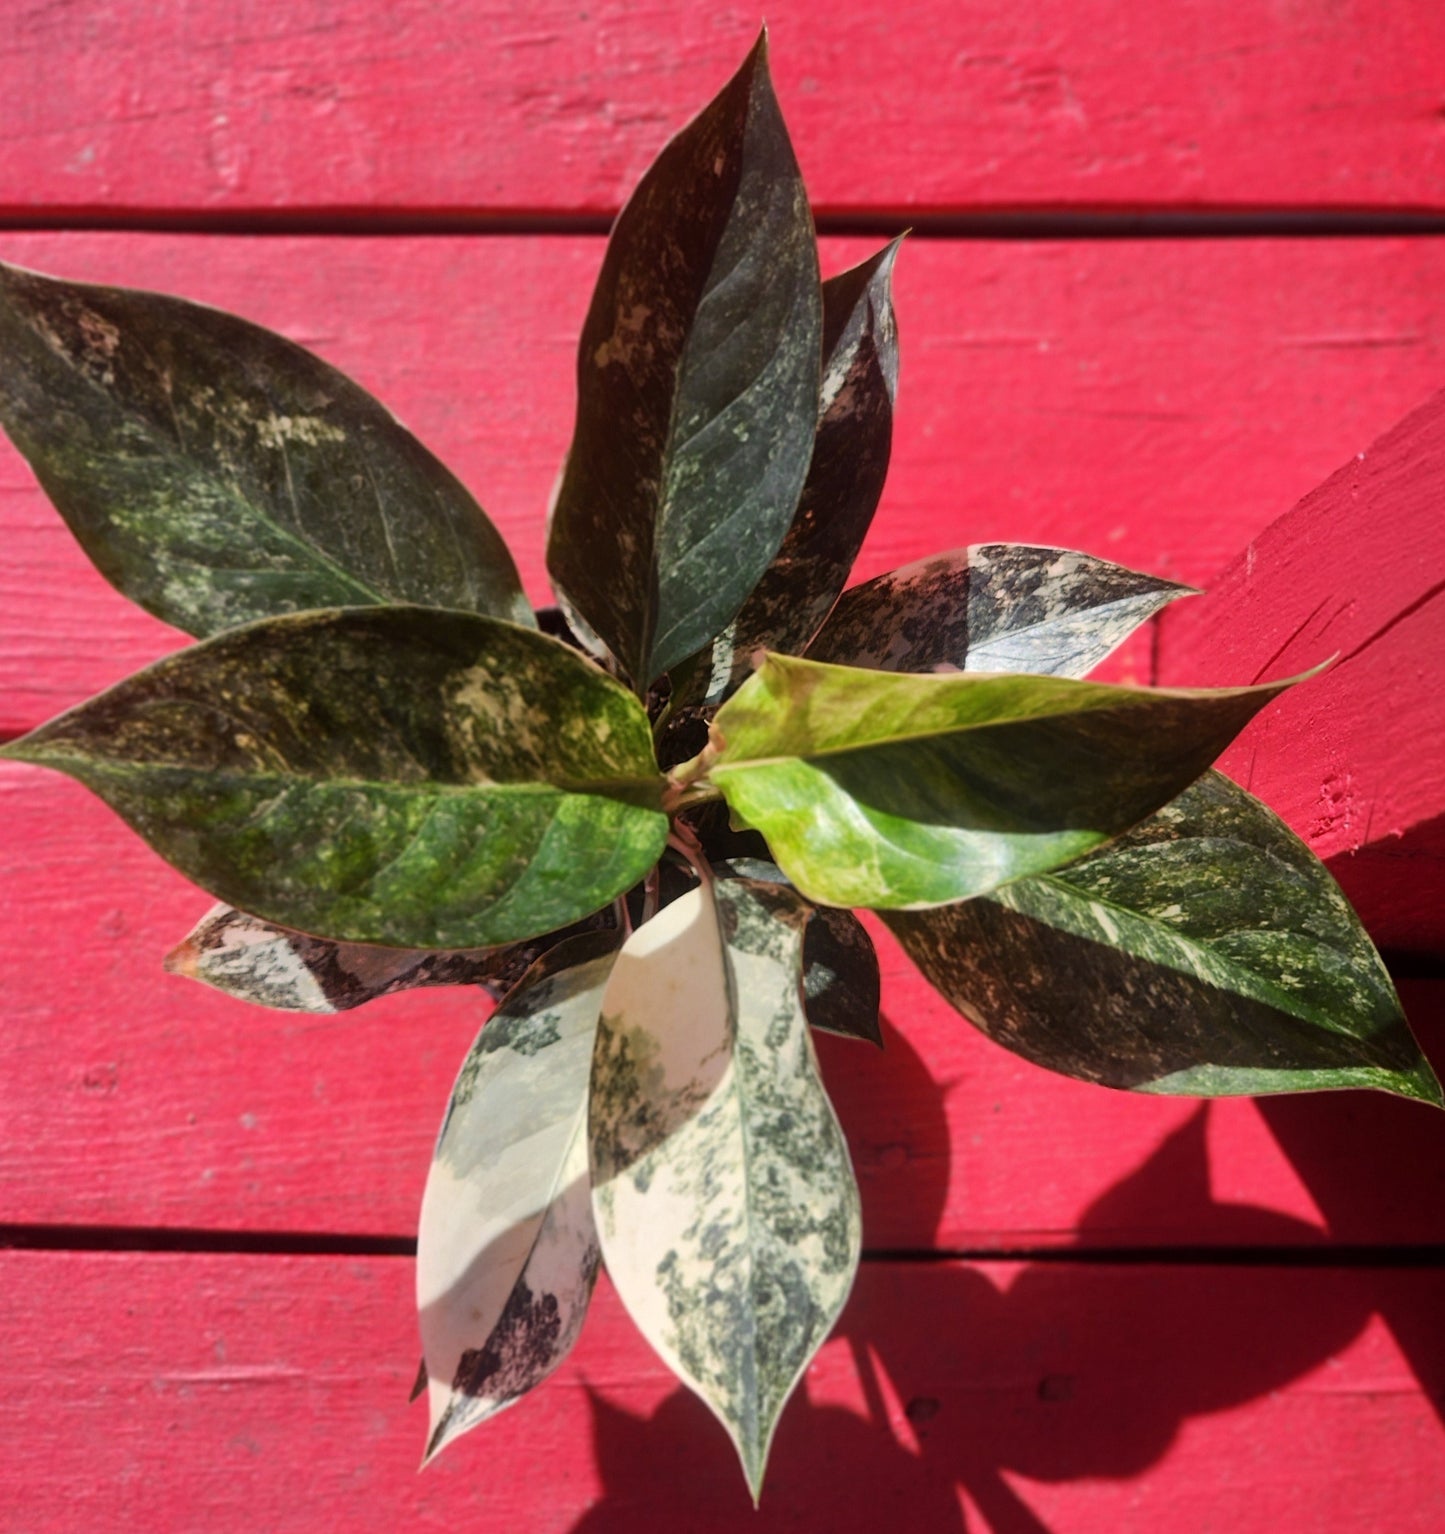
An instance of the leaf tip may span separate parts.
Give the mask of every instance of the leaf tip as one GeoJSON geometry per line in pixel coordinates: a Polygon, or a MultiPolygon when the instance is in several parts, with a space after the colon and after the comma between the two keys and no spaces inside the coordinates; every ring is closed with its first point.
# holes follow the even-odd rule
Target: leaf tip
{"type": "Polygon", "coordinates": [[[194,980],[198,978],[199,962],[199,949],[191,933],[162,958],[162,968],[167,973],[194,980]]]}

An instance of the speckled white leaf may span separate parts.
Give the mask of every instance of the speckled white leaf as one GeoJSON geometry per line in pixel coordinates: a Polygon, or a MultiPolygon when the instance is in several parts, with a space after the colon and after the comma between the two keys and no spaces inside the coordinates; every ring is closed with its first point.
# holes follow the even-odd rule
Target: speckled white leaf
{"type": "Polygon", "coordinates": [[[166,970],[207,985],[236,999],[278,1010],[326,1014],[345,1011],[390,994],[421,987],[477,985],[494,998],[505,996],[542,954],[576,931],[611,925],[611,908],[581,924],[523,942],[495,948],[448,950],[396,948],[315,938],[221,905],[213,908],[165,959],[166,970]]]}
{"type": "Polygon", "coordinates": [[[566,939],[536,964],[486,1025],[463,1065],[449,1105],[423,1199],[418,1237],[417,1292],[430,1414],[427,1456],[514,1401],[552,1371],[572,1347],[584,1319],[598,1263],[590,1199],[585,1128],[587,1094],[599,1007],[616,955],[616,933],[589,933],[566,939]]]}
{"type": "Polygon", "coordinates": [[[1145,620],[1192,589],[1073,551],[1028,545],[986,544],[937,555],[883,574],[844,593],[807,651],[810,659],[899,672],[986,671],[1084,677],[1145,620]]]}
{"type": "MultiPolygon", "coordinates": [[[[852,911],[810,903],[798,897],[807,919],[803,948],[802,990],[805,1013],[811,1027],[839,1036],[868,1042],[884,1048],[880,1023],[881,979],[876,952],[868,932],[852,911]]],[[[762,859],[744,857],[713,864],[718,877],[740,877],[775,884],[790,883],[777,865],[762,859]]]]}
{"type": "Polygon", "coordinates": [[[604,996],[594,1067],[589,1129],[598,1231],[610,1275],[631,1316],[668,1365],[706,1401],[733,1437],[755,1499],[759,1495],[767,1452],[782,1406],[843,1307],[858,1260],[861,1236],[858,1196],[842,1135],[817,1073],[800,995],[804,913],[793,891],[744,880],[725,880],[685,895],[632,935],[622,950],[604,996]]]}

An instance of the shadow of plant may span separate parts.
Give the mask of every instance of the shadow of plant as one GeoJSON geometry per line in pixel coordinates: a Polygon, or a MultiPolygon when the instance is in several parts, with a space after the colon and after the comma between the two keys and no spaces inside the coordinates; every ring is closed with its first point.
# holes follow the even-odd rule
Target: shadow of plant
{"type": "MultiPolygon", "coordinates": [[[[1080,1248],[1096,1233],[1149,1224],[1148,1213],[1168,1206],[1199,1248],[1227,1247],[1249,1259],[1173,1262],[1083,1259],[1075,1252],[1026,1263],[964,1263],[942,1259],[866,1261],[833,1344],[781,1419],[759,1514],[754,1514],[723,1434],[698,1400],[679,1388],[649,1415],[633,1413],[596,1390],[589,1391],[602,1499],[573,1528],[575,1534],[667,1527],[695,1531],[910,1528],[967,1530],[969,1504],[992,1534],[1035,1534],[1048,1528],[1006,1476],[1046,1483],[1139,1476],[1162,1459],[1187,1421],[1276,1391],[1344,1349],[1378,1308],[1401,1308],[1420,1334],[1438,1335],[1437,1317],[1417,1315],[1422,1302],[1375,1268],[1258,1261],[1259,1248],[1321,1249],[1318,1228],[1265,1209],[1213,1200],[1205,1136],[1209,1107],[1203,1104],[1135,1170],[1096,1200],[1079,1222],[1080,1248]]],[[[925,1074],[921,1060],[890,1030],[892,1067],[925,1074]]],[[[924,1171],[941,1211],[947,1165],[924,1171]]],[[[942,1090],[933,1087],[933,1110],[942,1122],[942,1090]]],[[[1378,1110],[1414,1109],[1378,1099],[1378,1110]]]]}

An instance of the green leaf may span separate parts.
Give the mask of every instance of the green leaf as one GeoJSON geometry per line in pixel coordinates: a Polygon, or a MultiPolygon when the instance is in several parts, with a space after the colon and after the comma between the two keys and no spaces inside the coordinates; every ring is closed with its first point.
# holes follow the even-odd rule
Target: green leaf
{"type": "Polygon", "coordinates": [[[714,705],[731,694],[751,672],[751,657],[757,649],[799,653],[824,621],[842,589],[877,508],[888,466],[898,365],[897,335],[890,283],[901,238],[865,262],[823,284],[823,381],[816,434],[809,471],[792,523],[774,559],[733,620],[689,666],[687,684],[680,689],[674,677],[673,707],[714,705]]]}
{"type": "Polygon", "coordinates": [[[819,385],[821,308],[816,249],[807,199],[768,76],[765,39],[761,39],[740,71],[703,113],[666,146],[617,219],[579,346],[577,423],[552,518],[546,561],[564,604],[601,638],[639,688],[701,648],[731,620],[770,562],[791,523],[811,455],[819,385]]]}
{"type": "Polygon", "coordinates": [[[1057,678],[1007,675],[903,676],[772,656],[718,713],[713,730],[720,743],[699,761],[736,816],[763,833],[778,864],[805,896],[826,905],[913,908],[950,903],[1079,858],[1160,808],[1203,772],[1248,719],[1288,683],[1220,691],[1126,689],[1057,678]]]}
{"type": "Polygon", "coordinates": [[[790,890],[729,878],[677,900],[628,939],[607,986],[597,1040],[589,1124],[595,1209],[604,1258],[618,1293],[643,1333],[676,1374],[701,1395],[732,1436],[756,1500],[775,1424],[786,1400],[843,1307],[860,1254],[859,1201],[841,1131],[819,1080],[800,998],[804,913],[790,890]]]}
{"type": "Polygon", "coordinates": [[[580,920],[635,883],[658,858],[668,834],[645,714],[629,693],[567,647],[530,629],[466,614],[394,606],[294,615],[227,632],[163,660],[0,751],[5,756],[64,770],[107,800],[163,856],[219,899],[276,924],[340,940],[447,949],[491,946],[529,938],[580,920]]]}
{"type": "Polygon", "coordinates": [[[845,592],[808,649],[809,659],[900,672],[956,671],[1013,672],[1074,677],[1085,676],[1144,621],[1191,589],[1072,551],[1024,545],[985,544],[915,562],[845,592]]]}
{"type": "Polygon", "coordinates": [[[0,421],[100,572],[127,596],[163,620],[198,636],[287,611],[398,602],[461,609],[530,624],[532,617],[507,546],[462,484],[373,398],[335,369],[279,335],[219,311],[162,295],[64,282],[0,265],[0,421]]]}
{"type": "Polygon", "coordinates": [[[269,923],[224,905],[215,907],[165,959],[166,970],[207,985],[235,999],[277,1010],[327,1014],[342,1012],[390,994],[423,987],[477,985],[496,1000],[509,991],[543,953],[584,927],[610,925],[610,910],[572,928],[502,947],[461,950],[406,949],[317,938],[269,923]]]}
{"type": "Polygon", "coordinates": [[[467,1056],[450,1099],[423,1197],[418,1234],[417,1291],[430,1413],[427,1458],[534,1387],[563,1360],[581,1331],[599,1262],[588,1175],[586,1124],[589,1083],[599,1008],[622,934],[599,932],[567,938],[532,967],[484,1028],[467,1056]]]}
{"type": "Polygon", "coordinates": [[[1273,812],[1219,774],[1212,772],[1133,832],[1099,853],[1046,876],[1019,880],[980,899],[934,911],[886,914],[885,920],[929,980],[955,1007],[998,1042],[1040,1065],[1089,1081],[1149,1092],[1210,1096],[1369,1086],[1441,1105],[1441,1090],[1410,1033],[1388,975],[1354,912],[1324,866],[1273,812]]]}

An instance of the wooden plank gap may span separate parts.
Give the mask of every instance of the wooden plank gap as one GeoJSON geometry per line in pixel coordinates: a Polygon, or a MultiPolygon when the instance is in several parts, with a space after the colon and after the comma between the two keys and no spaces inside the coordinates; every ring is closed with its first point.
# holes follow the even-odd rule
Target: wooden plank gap
{"type": "MultiPolygon", "coordinates": [[[[821,237],[889,238],[906,228],[914,240],[1082,240],[1316,238],[1388,238],[1445,234],[1445,212],[1423,208],[1155,207],[1050,206],[920,210],[912,207],[814,208],[815,224],[821,237]]],[[[607,234],[617,210],[561,212],[543,209],[385,209],[312,207],[196,209],[157,209],[114,207],[56,208],[0,207],[0,231],[339,237],[485,236],[570,237],[607,234]]]]}

